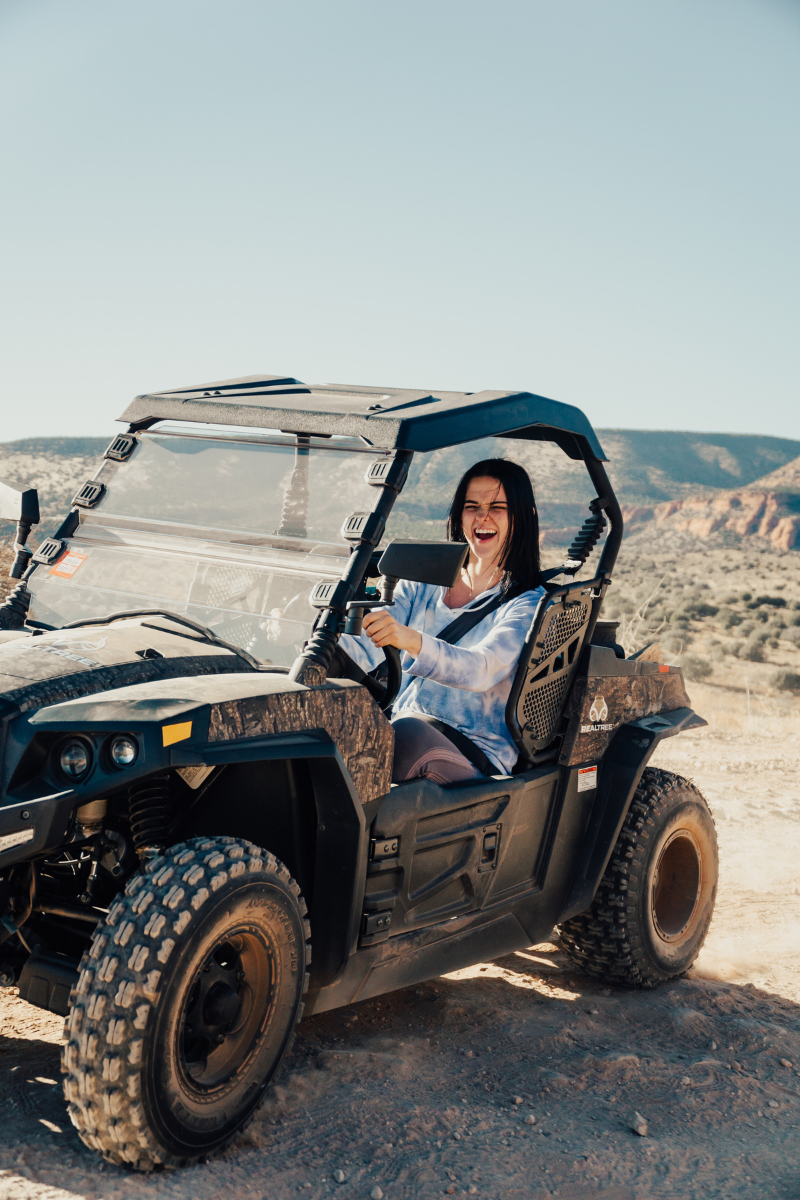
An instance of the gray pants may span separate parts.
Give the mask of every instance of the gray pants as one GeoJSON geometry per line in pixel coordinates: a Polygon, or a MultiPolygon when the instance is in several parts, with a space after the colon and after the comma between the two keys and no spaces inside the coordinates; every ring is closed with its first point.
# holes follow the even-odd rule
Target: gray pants
{"type": "Polygon", "coordinates": [[[424,776],[441,785],[482,777],[480,773],[452,742],[426,721],[412,717],[402,717],[392,722],[395,732],[395,748],[392,778],[395,783],[424,776]]]}

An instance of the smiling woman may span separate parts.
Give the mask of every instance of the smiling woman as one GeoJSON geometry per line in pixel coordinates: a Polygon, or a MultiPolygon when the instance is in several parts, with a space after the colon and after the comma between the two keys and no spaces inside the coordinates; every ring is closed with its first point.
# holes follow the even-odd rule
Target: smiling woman
{"type": "Polygon", "coordinates": [[[362,638],[343,637],[339,646],[367,670],[379,665],[381,648],[393,645],[403,652],[403,680],[394,711],[395,742],[394,781],[425,776],[443,784],[496,773],[510,773],[518,755],[505,722],[505,708],[520,653],[541,595],[537,520],[532,485],[524,468],[506,459],[488,459],[471,466],[459,482],[448,514],[449,539],[469,544],[469,556],[456,583],[448,589],[402,581],[396,592],[393,610],[378,609],[365,616],[362,638]]]}

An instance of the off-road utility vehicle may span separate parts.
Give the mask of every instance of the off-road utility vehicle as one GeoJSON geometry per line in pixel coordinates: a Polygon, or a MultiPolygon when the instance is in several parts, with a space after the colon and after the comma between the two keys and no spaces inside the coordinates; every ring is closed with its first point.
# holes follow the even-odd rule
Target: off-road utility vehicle
{"type": "Polygon", "coordinates": [[[251,1118],[282,1061],[301,1014],[319,1013],[529,946],[559,927],[563,944],[580,968],[611,983],[649,987],[685,972],[699,951],[712,915],[718,870],[714,827],[704,800],[689,782],[646,766],[660,740],[704,722],[692,712],[679,668],[621,652],[611,623],[597,621],[622,537],[622,520],[596,436],[581,410],[524,392],[433,393],[341,386],[306,386],[291,378],[257,376],[137,397],[122,416],[129,428],[112,441],[94,478],[81,487],[62,526],[32,553],[24,541],[38,517],[36,493],[0,486],[0,516],[18,520],[15,590],[0,611],[0,981],[29,1002],[67,1017],[63,1065],[69,1113],[84,1142],[109,1160],[142,1169],[189,1163],[228,1146],[251,1118]],[[450,585],[464,558],[462,544],[392,542],[392,512],[414,457],[487,436],[551,441],[586,467],[595,492],[588,519],[559,569],[550,572],[513,683],[505,718],[520,753],[516,771],[448,787],[419,779],[392,786],[393,729],[388,717],[400,678],[396,651],[388,654],[386,677],[329,678],[341,631],[357,631],[365,607],[390,601],[398,578],[450,585]],[[576,579],[603,537],[597,567],[576,579]]]}

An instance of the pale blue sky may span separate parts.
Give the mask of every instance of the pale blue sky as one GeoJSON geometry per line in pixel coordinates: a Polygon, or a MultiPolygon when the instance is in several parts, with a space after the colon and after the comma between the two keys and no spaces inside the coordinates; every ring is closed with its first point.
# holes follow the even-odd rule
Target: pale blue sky
{"type": "Polygon", "coordinates": [[[800,438],[800,236],[800,4],[795,0],[341,0],[225,0],[0,0],[0,406],[0,441],[38,434],[105,434],[136,392],[264,371],[319,381],[457,389],[524,388],[581,406],[597,426],[761,432],[800,438]]]}

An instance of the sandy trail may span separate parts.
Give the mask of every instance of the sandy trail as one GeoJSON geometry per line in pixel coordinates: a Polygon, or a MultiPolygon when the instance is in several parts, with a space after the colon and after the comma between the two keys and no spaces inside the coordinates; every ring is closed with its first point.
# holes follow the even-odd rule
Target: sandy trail
{"type": "Polygon", "coordinates": [[[0,994],[0,1062],[3,1144],[0,1150],[0,1200],[168,1200],[213,1200],[231,1197],[277,1200],[298,1196],[367,1199],[377,1186],[387,1200],[471,1193],[485,1198],[530,1197],[703,1200],[707,1197],[800,1197],[798,1130],[800,1123],[800,883],[795,866],[800,846],[800,710],[759,701],[747,723],[744,697],[721,688],[693,686],[695,707],[711,719],[711,728],[668,741],[658,753],[657,764],[694,778],[716,812],[723,871],[713,932],[691,977],[649,993],[605,988],[579,975],[553,943],[302,1023],[284,1076],[250,1134],[228,1155],[194,1169],[145,1177],[103,1165],[81,1146],[66,1118],[59,1085],[60,1020],[22,1004],[10,990],[0,994]],[[639,1137],[629,1128],[637,1110],[648,1122],[648,1137],[639,1137]]]}

